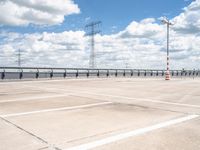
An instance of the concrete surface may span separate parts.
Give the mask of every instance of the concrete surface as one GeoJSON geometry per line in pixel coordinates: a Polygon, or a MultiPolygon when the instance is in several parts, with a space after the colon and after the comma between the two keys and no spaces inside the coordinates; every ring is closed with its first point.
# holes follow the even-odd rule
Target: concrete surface
{"type": "Polygon", "coordinates": [[[158,150],[162,149],[167,150],[200,150],[200,130],[199,126],[200,122],[200,79],[176,79],[169,81],[158,79],[111,78],[105,79],[100,79],[78,79],[56,80],[50,80],[6,82],[0,82],[0,150],[68,150],[84,150],[88,149],[107,150],[130,150],[134,149],[141,150],[158,150]]]}

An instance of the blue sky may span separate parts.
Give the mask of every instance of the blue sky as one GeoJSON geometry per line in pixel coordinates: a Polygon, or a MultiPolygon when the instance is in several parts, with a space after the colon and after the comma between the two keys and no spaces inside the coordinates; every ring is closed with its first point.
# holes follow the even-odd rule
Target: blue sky
{"type": "Polygon", "coordinates": [[[171,18],[177,15],[181,12],[183,7],[187,6],[189,2],[190,1],[186,2],[183,0],[169,0],[165,1],[159,0],[76,0],[76,1],[79,5],[82,11],[81,17],[85,18],[90,16],[92,20],[96,20],[97,19],[102,21],[103,22],[104,32],[106,33],[111,31],[112,26],[114,26],[118,27],[118,31],[124,29],[131,21],[136,20],[134,21],[139,21],[145,18],[152,18],[150,17],[157,18],[163,16],[163,15],[168,17],[171,18]]]}
{"type": "Polygon", "coordinates": [[[6,30],[12,32],[28,33],[39,32],[45,32],[43,31],[52,32],[62,32],[66,30],[84,30],[84,25],[91,21],[96,20],[100,20],[103,22],[102,27],[102,33],[105,34],[115,33],[120,31],[124,29],[128,24],[134,20],[139,21],[145,18],[158,18],[162,16],[167,16],[168,18],[172,18],[182,12],[182,9],[192,2],[189,0],[169,0],[165,1],[157,0],[153,0],[149,1],[145,0],[75,0],[74,2],[79,6],[81,13],[79,14],[73,14],[65,17],[64,22],[58,25],[48,26],[39,26],[30,24],[29,26],[11,27],[6,25],[0,28],[2,30],[6,30]]]}

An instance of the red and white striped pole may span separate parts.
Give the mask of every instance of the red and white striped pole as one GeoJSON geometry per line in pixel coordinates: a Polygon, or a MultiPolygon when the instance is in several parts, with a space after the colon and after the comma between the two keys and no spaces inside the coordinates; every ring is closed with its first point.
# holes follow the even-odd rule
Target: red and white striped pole
{"type": "Polygon", "coordinates": [[[167,67],[165,80],[170,80],[170,75],[169,62],[169,57],[167,57],[167,67]]]}
{"type": "Polygon", "coordinates": [[[170,25],[174,25],[166,18],[163,18],[162,23],[167,24],[167,68],[166,73],[165,80],[170,80],[170,73],[169,60],[170,60],[169,57],[169,29],[170,25]]]}
{"type": "Polygon", "coordinates": [[[170,24],[168,20],[167,23],[167,67],[165,80],[170,80],[170,75],[169,62],[169,26],[170,24]]]}

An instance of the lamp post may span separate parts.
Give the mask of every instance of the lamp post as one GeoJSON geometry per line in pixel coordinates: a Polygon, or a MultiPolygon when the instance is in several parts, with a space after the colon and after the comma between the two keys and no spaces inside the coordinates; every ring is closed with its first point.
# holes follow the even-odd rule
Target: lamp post
{"type": "Polygon", "coordinates": [[[170,80],[170,75],[169,62],[170,58],[169,60],[169,29],[170,25],[174,25],[166,18],[165,18],[161,20],[162,23],[167,25],[167,67],[165,80],[170,80]]]}

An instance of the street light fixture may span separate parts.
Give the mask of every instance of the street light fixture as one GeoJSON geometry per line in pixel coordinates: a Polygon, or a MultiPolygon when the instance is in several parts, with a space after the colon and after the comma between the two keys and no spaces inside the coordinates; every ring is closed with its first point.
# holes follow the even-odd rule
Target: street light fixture
{"type": "Polygon", "coordinates": [[[167,65],[166,76],[165,80],[170,80],[170,76],[169,61],[169,27],[174,24],[170,22],[167,18],[163,18],[161,21],[162,23],[167,25],[167,65]]]}

